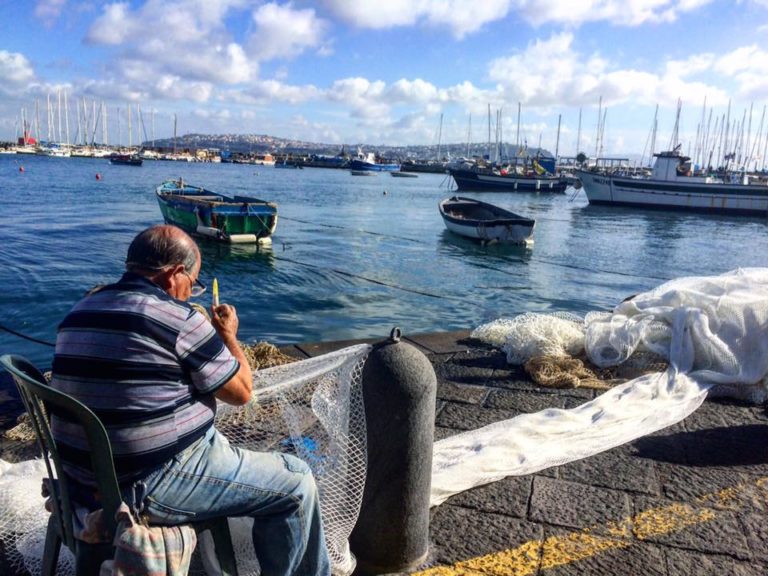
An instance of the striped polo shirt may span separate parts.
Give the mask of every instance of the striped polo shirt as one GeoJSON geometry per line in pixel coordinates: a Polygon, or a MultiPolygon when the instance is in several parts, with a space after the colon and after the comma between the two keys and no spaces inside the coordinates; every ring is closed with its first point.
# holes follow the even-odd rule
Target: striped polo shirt
{"type": "MultiPolygon", "coordinates": [[[[212,425],[216,409],[213,393],[230,380],[240,366],[224,344],[209,321],[187,303],[173,298],[151,281],[137,274],[126,273],[119,282],[105,287],[80,301],[59,326],[52,371],[54,387],[75,397],[95,412],[105,426],[112,445],[115,466],[119,482],[128,482],[140,478],[203,436],[212,425]]],[[[87,446],[81,426],[55,413],[51,422],[66,472],[82,483],[93,484],[87,446]]]]}

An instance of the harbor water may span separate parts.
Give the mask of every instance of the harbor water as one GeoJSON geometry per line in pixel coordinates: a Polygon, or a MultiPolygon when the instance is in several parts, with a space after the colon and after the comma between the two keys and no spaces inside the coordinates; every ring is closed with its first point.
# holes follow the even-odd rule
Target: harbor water
{"type": "MultiPolygon", "coordinates": [[[[482,246],[447,232],[438,212],[438,201],[456,192],[445,174],[420,174],[418,178],[394,178],[385,173],[367,177],[351,176],[348,171],[325,169],[286,170],[265,166],[147,161],[142,167],[112,166],[105,160],[2,155],[0,159],[0,353],[21,353],[42,367],[50,366],[53,348],[41,342],[54,342],[57,326],[72,305],[91,287],[116,280],[121,275],[127,246],[138,231],[162,220],[153,189],[165,179],[184,177],[184,181],[226,194],[250,195],[278,203],[279,220],[271,248],[198,241],[204,258],[200,279],[208,285],[217,277],[222,301],[236,306],[240,320],[240,339],[245,342],[267,341],[275,344],[384,337],[395,324],[407,333],[473,328],[489,320],[529,312],[609,310],[624,298],[679,276],[718,274],[739,267],[768,266],[768,221],[764,219],[589,206],[583,193],[570,188],[567,194],[464,193],[537,220],[532,247],[482,246]]],[[[199,301],[210,306],[210,290],[199,301]]]]}

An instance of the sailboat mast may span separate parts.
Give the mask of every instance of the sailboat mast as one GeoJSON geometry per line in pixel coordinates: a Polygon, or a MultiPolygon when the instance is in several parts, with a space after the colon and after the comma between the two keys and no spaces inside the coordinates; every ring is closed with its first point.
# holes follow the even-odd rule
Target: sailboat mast
{"type": "Polygon", "coordinates": [[[496,127],[495,132],[496,138],[495,147],[495,151],[494,153],[496,162],[501,162],[501,109],[497,109],[496,114],[496,127]]]}
{"type": "Polygon", "coordinates": [[[559,157],[559,142],[560,138],[561,122],[561,114],[559,114],[558,117],[558,125],[556,139],[555,160],[556,160],[556,162],[559,157]]]}
{"type": "Polygon", "coordinates": [[[131,115],[131,106],[128,102],[127,109],[127,120],[128,142],[128,148],[130,149],[132,146],[132,138],[131,115]]]}
{"type": "Polygon", "coordinates": [[[58,142],[63,142],[62,133],[62,106],[61,89],[57,90],[58,120],[57,124],[58,126],[58,139],[57,137],[58,142]]]}
{"type": "Polygon", "coordinates": [[[65,90],[64,95],[64,106],[65,120],[66,138],[66,142],[69,147],[70,141],[69,124],[68,101],[67,93],[65,90]]]}
{"type": "Polygon", "coordinates": [[[766,154],[768,154],[768,129],[766,129],[764,139],[764,146],[762,156],[762,164],[761,168],[764,170],[766,166],[766,154]]]}
{"type": "Polygon", "coordinates": [[[579,112],[579,116],[577,133],[576,146],[576,151],[575,155],[578,155],[580,152],[580,143],[582,123],[582,109],[580,106],[579,112]]]}
{"type": "Polygon", "coordinates": [[[38,146],[40,142],[40,130],[39,107],[39,102],[36,98],[35,103],[35,132],[37,140],[38,146]]]}
{"type": "Polygon", "coordinates": [[[491,113],[490,104],[488,104],[488,138],[487,151],[489,162],[491,158],[491,113]]]}
{"type": "Polygon", "coordinates": [[[595,155],[596,159],[599,155],[600,143],[599,141],[601,132],[602,108],[602,96],[600,96],[599,100],[598,115],[597,128],[595,146],[595,155]]]}
{"type": "Polygon", "coordinates": [[[91,147],[95,146],[95,135],[97,127],[98,119],[96,108],[96,102],[94,97],[92,104],[92,115],[93,119],[91,135],[91,147]]]}
{"type": "Polygon", "coordinates": [[[656,106],[652,128],[652,134],[650,150],[649,165],[650,166],[655,153],[655,149],[657,133],[658,123],[658,109],[659,107],[658,104],[656,106]]]}
{"type": "Polygon", "coordinates": [[[522,103],[518,102],[517,126],[516,135],[516,141],[515,145],[517,151],[515,155],[517,157],[521,149],[520,142],[520,133],[521,111],[521,104],[522,103]]]}
{"type": "Polygon", "coordinates": [[[681,99],[678,99],[676,115],[676,118],[669,146],[669,149],[672,150],[677,146],[679,138],[679,122],[682,104],[681,99]]]}
{"type": "Polygon", "coordinates": [[[50,145],[52,138],[52,123],[53,125],[52,116],[52,112],[50,96],[50,91],[47,94],[47,107],[46,111],[47,121],[47,144],[50,145]]]}
{"type": "Polygon", "coordinates": [[[469,115],[468,129],[467,144],[466,157],[470,159],[471,135],[471,111],[469,115]]]}
{"type": "Polygon", "coordinates": [[[600,124],[599,151],[599,155],[602,155],[604,150],[604,136],[607,114],[607,106],[603,113],[602,119],[600,124]]]}
{"type": "Polygon", "coordinates": [[[438,133],[437,156],[436,160],[440,163],[441,149],[441,138],[443,119],[443,113],[441,112],[440,116],[440,120],[438,133]]]}
{"type": "Polygon", "coordinates": [[[754,164],[753,170],[757,171],[757,153],[759,153],[759,146],[763,130],[765,115],[766,107],[764,104],[758,131],[754,141],[750,149],[750,160],[753,160],[754,164]]]}

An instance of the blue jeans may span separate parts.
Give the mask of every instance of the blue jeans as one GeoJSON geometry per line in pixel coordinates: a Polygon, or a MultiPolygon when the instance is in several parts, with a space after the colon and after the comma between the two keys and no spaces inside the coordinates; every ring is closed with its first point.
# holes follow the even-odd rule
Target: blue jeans
{"type": "Polygon", "coordinates": [[[219,517],[252,517],[254,521],[252,538],[262,576],[329,576],[330,564],[322,527],[317,489],[309,467],[301,460],[288,454],[255,452],[232,447],[224,436],[212,428],[205,436],[169,461],[160,469],[150,474],[136,486],[143,492],[143,502],[136,503],[154,524],[179,524],[219,517]]]}

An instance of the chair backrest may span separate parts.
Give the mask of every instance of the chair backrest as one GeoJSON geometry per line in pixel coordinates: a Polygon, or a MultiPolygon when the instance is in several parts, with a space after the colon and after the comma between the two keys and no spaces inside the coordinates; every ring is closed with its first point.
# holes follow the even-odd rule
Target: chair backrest
{"type": "Polygon", "coordinates": [[[55,515],[59,523],[59,532],[64,542],[71,550],[75,550],[73,526],[73,507],[71,483],[64,472],[50,423],[50,414],[55,414],[82,426],[88,443],[92,468],[97,484],[98,493],[103,510],[103,521],[110,535],[115,535],[115,514],[122,500],[113,462],[111,444],[103,425],[95,414],[78,400],[49,386],[41,372],[25,358],[17,355],[2,355],[0,363],[13,377],[33,426],[50,478],[57,478],[57,482],[51,482],[52,498],[55,515]]]}

